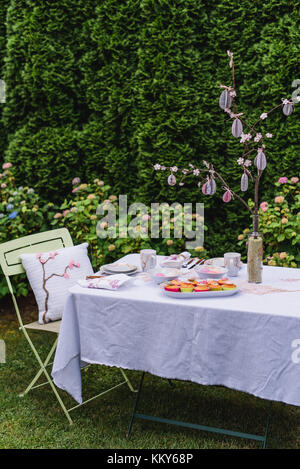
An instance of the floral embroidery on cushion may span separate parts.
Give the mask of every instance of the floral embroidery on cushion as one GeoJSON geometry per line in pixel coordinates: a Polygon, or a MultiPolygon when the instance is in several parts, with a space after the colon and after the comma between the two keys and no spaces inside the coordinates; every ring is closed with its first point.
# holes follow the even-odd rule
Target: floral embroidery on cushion
{"type": "Polygon", "coordinates": [[[42,319],[44,324],[50,321],[46,321],[46,317],[48,310],[49,292],[46,287],[47,282],[54,276],[69,279],[70,277],[68,270],[72,270],[75,266],[75,268],[79,268],[80,266],[81,265],[73,260],[72,259],[69,263],[65,268],[63,273],[61,274],[53,273],[46,277],[45,264],[52,259],[55,259],[59,252],[55,251],[50,253],[48,258],[47,259],[43,259],[41,253],[36,254],[36,259],[38,259],[42,267],[43,277],[43,282],[42,286],[46,296],[45,299],[45,312],[43,313],[43,317],[42,319]]]}

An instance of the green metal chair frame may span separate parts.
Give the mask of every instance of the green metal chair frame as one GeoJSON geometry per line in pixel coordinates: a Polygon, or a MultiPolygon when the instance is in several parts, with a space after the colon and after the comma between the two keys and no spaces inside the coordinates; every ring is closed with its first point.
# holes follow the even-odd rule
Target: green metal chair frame
{"type": "Polygon", "coordinates": [[[0,245],[0,264],[10,292],[17,316],[20,327],[19,328],[24,334],[40,367],[39,370],[24,392],[18,395],[21,397],[25,396],[29,391],[48,384],[50,385],[58,401],[70,424],[74,423],[70,416],[70,412],[126,383],[131,391],[135,391],[130,381],[122,369],[120,371],[124,380],[112,387],[86,400],[82,403],[67,409],[60,396],[46,367],[51,365],[50,360],[56,349],[61,321],[52,322],[42,325],[37,321],[24,325],[10,279],[10,277],[21,274],[25,272],[19,256],[24,253],[31,253],[46,252],[59,249],[65,247],[69,247],[73,246],[73,242],[69,232],[66,228],[58,229],[31,235],[6,242],[0,245]],[[28,330],[39,332],[50,332],[56,334],[56,338],[45,361],[42,360],[28,333],[28,330]],[[40,384],[35,384],[42,374],[46,377],[46,381],[40,384]]]}

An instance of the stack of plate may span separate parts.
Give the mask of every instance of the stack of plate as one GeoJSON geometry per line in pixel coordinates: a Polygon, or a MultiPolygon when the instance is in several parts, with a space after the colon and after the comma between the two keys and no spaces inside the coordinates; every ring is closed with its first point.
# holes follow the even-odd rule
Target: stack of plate
{"type": "MultiPolygon", "coordinates": [[[[214,258],[208,259],[203,263],[206,265],[222,267],[225,267],[224,258],[225,257],[220,257],[218,258],[214,258]]],[[[243,264],[242,260],[240,263],[240,268],[242,268],[243,264]]]]}
{"type": "Polygon", "coordinates": [[[137,272],[138,270],[137,266],[132,265],[121,262],[117,263],[109,264],[102,266],[101,270],[105,273],[110,275],[119,274],[124,274],[131,275],[137,272]]]}

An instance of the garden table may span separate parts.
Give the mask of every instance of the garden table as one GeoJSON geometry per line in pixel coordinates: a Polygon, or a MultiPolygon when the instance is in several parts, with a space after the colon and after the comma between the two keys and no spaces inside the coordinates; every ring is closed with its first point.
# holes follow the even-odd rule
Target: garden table
{"type": "MultiPolygon", "coordinates": [[[[265,399],[300,406],[300,269],[263,266],[263,285],[247,284],[247,272],[245,264],[234,281],[241,289],[233,296],[221,298],[176,299],[165,296],[162,290],[153,283],[133,278],[117,291],[84,288],[78,285],[71,288],[65,307],[52,373],[55,384],[72,395],[76,401],[81,402],[81,368],[88,364],[100,364],[151,373],[163,378],[184,380],[206,385],[221,385],[265,399]]],[[[166,421],[196,428],[247,437],[262,441],[265,446],[267,430],[264,436],[244,434],[174,421],[166,421]]],[[[139,266],[139,254],[129,254],[121,260],[139,266]]],[[[134,417],[163,421],[167,420],[138,413],[135,405],[131,426],[134,417]]]]}

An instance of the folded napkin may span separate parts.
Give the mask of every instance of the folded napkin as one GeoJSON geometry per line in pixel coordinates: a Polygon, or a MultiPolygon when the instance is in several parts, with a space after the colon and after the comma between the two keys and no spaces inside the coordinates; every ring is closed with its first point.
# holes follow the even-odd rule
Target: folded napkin
{"type": "Polygon", "coordinates": [[[88,278],[85,280],[79,280],[78,283],[81,286],[87,288],[105,289],[112,290],[116,290],[122,285],[129,280],[131,280],[131,277],[125,274],[117,274],[115,275],[111,275],[108,277],[88,278]]]}
{"type": "Polygon", "coordinates": [[[161,266],[168,267],[179,267],[191,257],[191,254],[188,252],[183,252],[177,255],[175,254],[167,257],[162,261],[161,266]]]}

